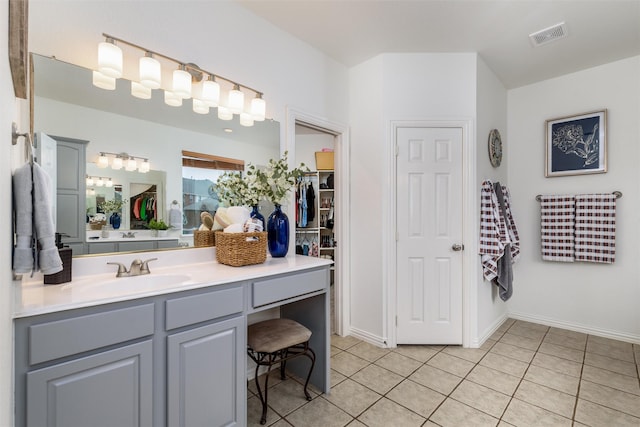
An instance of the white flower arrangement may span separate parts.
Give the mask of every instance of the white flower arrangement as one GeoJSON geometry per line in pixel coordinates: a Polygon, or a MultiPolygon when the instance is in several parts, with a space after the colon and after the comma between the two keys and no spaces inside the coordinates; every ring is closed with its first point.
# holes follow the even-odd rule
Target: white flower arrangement
{"type": "Polygon", "coordinates": [[[298,177],[302,176],[308,169],[302,162],[298,168],[289,170],[287,159],[287,151],[282,158],[276,161],[271,159],[264,171],[249,163],[245,176],[241,176],[239,172],[227,172],[220,176],[214,186],[219,198],[230,206],[254,206],[264,199],[268,200],[275,204],[283,204],[288,193],[294,186],[298,177]]]}
{"type": "Polygon", "coordinates": [[[114,200],[108,200],[100,203],[99,205],[100,209],[104,212],[120,212],[123,204],[125,203],[125,201],[112,199],[114,200]]]}

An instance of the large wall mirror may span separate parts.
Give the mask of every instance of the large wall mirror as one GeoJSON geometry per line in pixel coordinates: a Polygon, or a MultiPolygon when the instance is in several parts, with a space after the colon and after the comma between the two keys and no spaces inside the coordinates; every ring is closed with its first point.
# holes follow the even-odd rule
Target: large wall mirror
{"type": "MultiPolygon", "coordinates": [[[[109,200],[121,200],[124,204],[135,203],[138,198],[153,198],[154,215],[168,222],[169,212],[175,201],[183,208],[183,177],[182,154],[184,150],[243,160],[256,165],[265,165],[269,159],[279,157],[279,123],[271,120],[256,123],[251,127],[242,127],[236,117],[230,121],[223,121],[217,118],[215,108],[205,115],[194,113],[190,99],[185,101],[181,107],[172,107],[164,103],[162,90],[154,90],[151,99],[145,100],[133,97],[129,80],[119,79],[115,90],[103,90],[92,85],[92,70],[32,53],[33,73],[33,129],[38,141],[40,153],[46,151],[42,146],[48,135],[57,144],[79,141],[85,158],[72,172],[66,165],[68,180],[75,179],[79,186],[77,193],[82,195],[82,202],[65,204],[56,208],[62,223],[72,215],[79,225],[80,245],[68,238],[74,249],[74,255],[136,249],[148,250],[149,247],[132,244],[135,240],[123,244],[103,245],[99,249],[87,250],[90,243],[106,243],[92,228],[88,220],[103,212],[102,203],[109,200]],[[96,165],[99,154],[104,153],[124,153],[140,159],[148,159],[151,169],[148,173],[100,168],[96,165]]],[[[140,230],[136,239],[144,240],[144,226],[128,215],[124,215],[118,233],[140,230]]],[[[192,237],[177,229],[171,229],[168,236],[187,245],[192,237]]],[[[65,154],[58,162],[64,165],[69,156],[65,154]]]]}

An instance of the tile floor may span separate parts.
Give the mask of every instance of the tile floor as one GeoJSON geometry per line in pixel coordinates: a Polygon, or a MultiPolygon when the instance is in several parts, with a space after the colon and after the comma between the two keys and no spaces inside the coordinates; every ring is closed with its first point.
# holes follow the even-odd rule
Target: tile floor
{"type": "MultiPolygon", "coordinates": [[[[400,346],[393,350],[379,348],[351,337],[332,336],[331,382],[332,388],[330,395],[321,395],[314,389],[310,403],[304,399],[300,380],[292,377],[282,382],[276,374],[270,378],[268,425],[276,427],[292,426],[309,427],[368,426],[372,427],[451,426],[602,426],[610,427],[640,426],[640,346],[527,322],[508,319],[480,349],[465,349],[455,346],[400,346]]],[[[248,425],[258,427],[261,407],[251,380],[248,393],[248,425]]]]}

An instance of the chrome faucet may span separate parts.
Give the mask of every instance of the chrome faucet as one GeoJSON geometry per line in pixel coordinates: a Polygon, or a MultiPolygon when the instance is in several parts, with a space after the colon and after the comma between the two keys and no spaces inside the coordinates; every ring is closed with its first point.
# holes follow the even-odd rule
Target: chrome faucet
{"type": "Polygon", "coordinates": [[[122,238],[135,238],[135,232],[128,231],[130,232],[123,232],[122,234],[122,238]]]}
{"type": "Polygon", "coordinates": [[[116,262],[107,262],[108,265],[117,265],[118,267],[116,277],[132,277],[134,276],[150,274],[148,263],[151,261],[157,260],[157,258],[153,258],[143,261],[140,259],[134,259],[131,263],[129,270],[122,263],[116,262]]]}

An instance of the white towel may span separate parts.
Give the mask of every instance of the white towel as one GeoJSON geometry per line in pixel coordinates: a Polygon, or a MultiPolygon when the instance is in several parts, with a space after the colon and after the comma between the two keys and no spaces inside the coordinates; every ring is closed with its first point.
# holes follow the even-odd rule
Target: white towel
{"type": "Polygon", "coordinates": [[[43,168],[35,162],[32,167],[33,175],[33,187],[34,191],[33,204],[34,223],[36,230],[36,235],[39,245],[38,268],[46,275],[54,274],[63,270],[62,261],[55,243],[55,230],[53,221],[51,201],[51,179],[43,168]]]}
{"type": "Polygon", "coordinates": [[[26,164],[15,170],[13,177],[13,186],[15,218],[16,242],[13,259],[13,268],[16,274],[24,274],[32,272],[34,265],[34,255],[32,246],[33,230],[32,231],[33,219],[32,186],[32,170],[30,164],[26,164]]]}
{"type": "Polygon", "coordinates": [[[541,243],[542,259],[546,261],[573,262],[574,258],[575,203],[575,197],[571,195],[542,195],[541,200],[541,243]]]}
{"type": "Polygon", "coordinates": [[[575,261],[581,261],[603,263],[613,263],[615,258],[616,204],[616,196],[612,194],[589,194],[585,195],[576,195],[575,246],[575,261]]]}

